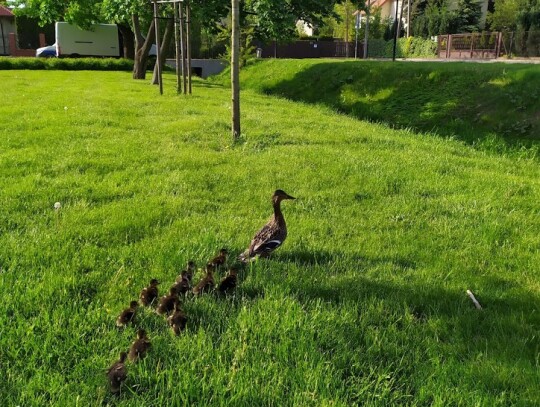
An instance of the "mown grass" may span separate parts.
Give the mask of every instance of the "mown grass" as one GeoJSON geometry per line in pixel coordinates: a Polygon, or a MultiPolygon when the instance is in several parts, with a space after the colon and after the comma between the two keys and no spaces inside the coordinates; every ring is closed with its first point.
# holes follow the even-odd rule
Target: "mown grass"
{"type": "Polygon", "coordinates": [[[212,83],[197,82],[192,97],[175,96],[172,75],[166,75],[165,95],[160,98],[155,87],[131,80],[128,72],[4,71],[0,73],[6,102],[0,106],[0,290],[0,405],[314,405],[537,405],[540,399],[539,281],[540,265],[540,172],[537,160],[487,154],[459,141],[394,130],[334,113],[329,108],[276,99],[247,91],[242,95],[243,141],[233,146],[229,135],[230,92],[212,83]],[[154,348],[142,363],[128,366],[129,376],[120,398],[109,395],[104,371],[135,338],[136,326],[120,331],[115,327],[115,317],[153,276],[161,280],[164,291],[190,258],[200,266],[223,246],[238,254],[270,214],[269,196],[278,187],[299,198],[283,205],[290,237],[272,259],[258,261],[242,274],[236,294],[228,299],[210,295],[184,302],[189,319],[187,332],[176,339],[161,317],[142,309],[137,325],[148,330],[154,348]],[[475,292],[485,310],[477,311],[464,293],[467,288],[475,292]],[[56,200],[63,204],[59,213],[52,208],[56,200]]]}
{"type": "Polygon", "coordinates": [[[242,79],[245,87],[267,94],[280,96],[293,100],[325,105],[358,118],[387,124],[393,127],[410,129],[460,139],[482,150],[494,151],[500,154],[526,154],[539,157],[540,133],[540,66],[536,65],[496,63],[490,64],[455,62],[451,63],[431,62],[399,62],[315,60],[265,60],[249,67],[242,72],[242,79]]]}

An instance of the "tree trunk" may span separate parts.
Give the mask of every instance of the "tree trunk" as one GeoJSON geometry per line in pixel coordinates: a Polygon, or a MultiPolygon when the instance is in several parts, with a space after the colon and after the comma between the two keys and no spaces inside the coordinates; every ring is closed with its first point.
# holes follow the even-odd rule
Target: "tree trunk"
{"type": "Polygon", "coordinates": [[[135,47],[134,34],[129,25],[125,24],[118,24],[119,31],[122,37],[123,53],[123,57],[129,59],[134,59],[135,53],[135,47]]]}
{"type": "Polygon", "coordinates": [[[132,18],[134,28],[135,40],[135,55],[133,71],[133,79],[146,79],[146,71],[149,51],[154,41],[155,34],[154,33],[154,20],[150,25],[146,38],[146,39],[142,36],[140,24],[138,15],[134,14],[133,13],[132,18]]]}
{"type": "Polygon", "coordinates": [[[174,19],[168,19],[166,27],[164,34],[163,39],[160,45],[160,61],[156,61],[153,72],[152,84],[157,85],[158,83],[158,75],[157,64],[159,63],[161,67],[163,67],[167,56],[167,52],[169,49],[171,44],[172,36],[174,29],[174,19]]]}
{"type": "Polygon", "coordinates": [[[231,49],[231,77],[232,99],[232,132],[233,140],[238,140],[240,135],[240,97],[239,74],[240,37],[239,14],[239,0],[232,0],[232,26],[231,49]]]}

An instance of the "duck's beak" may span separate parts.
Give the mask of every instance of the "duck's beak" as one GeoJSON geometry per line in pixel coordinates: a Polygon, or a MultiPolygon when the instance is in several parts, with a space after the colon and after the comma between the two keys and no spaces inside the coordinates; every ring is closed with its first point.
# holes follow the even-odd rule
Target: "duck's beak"
{"type": "Polygon", "coordinates": [[[296,199],[296,198],[287,194],[286,198],[284,199],[294,199],[292,200],[296,199]]]}

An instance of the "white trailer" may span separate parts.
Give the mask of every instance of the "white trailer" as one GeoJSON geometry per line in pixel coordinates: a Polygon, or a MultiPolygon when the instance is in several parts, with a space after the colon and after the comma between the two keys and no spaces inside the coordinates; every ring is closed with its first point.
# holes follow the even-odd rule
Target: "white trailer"
{"type": "Polygon", "coordinates": [[[66,56],[76,57],[83,56],[114,57],[120,57],[120,50],[118,28],[116,24],[97,24],[92,26],[90,30],[83,30],[76,26],[65,22],[56,22],[55,26],[56,36],[56,53],[57,57],[66,56]]]}

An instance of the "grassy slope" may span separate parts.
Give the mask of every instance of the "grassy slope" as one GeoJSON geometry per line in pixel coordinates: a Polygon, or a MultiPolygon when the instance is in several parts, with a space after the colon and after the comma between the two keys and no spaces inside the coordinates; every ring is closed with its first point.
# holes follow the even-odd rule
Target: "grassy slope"
{"type": "Polygon", "coordinates": [[[8,105],[0,105],[0,256],[0,405],[100,405],[108,402],[121,405],[309,405],[392,404],[533,405],[540,400],[539,282],[540,268],[540,171],[536,160],[499,157],[478,152],[459,142],[388,129],[335,114],[326,108],[273,99],[247,91],[243,95],[244,143],[229,145],[229,91],[201,82],[190,99],[173,95],[172,77],[167,76],[166,95],[159,99],[156,88],[130,79],[128,73],[0,71],[8,105]],[[290,231],[289,239],[272,260],[257,262],[244,276],[235,297],[227,300],[207,296],[185,304],[190,320],[187,333],[175,339],[160,318],[144,309],[138,322],[148,330],[155,348],[142,364],[130,365],[127,392],[116,402],[108,393],[103,371],[135,337],[135,328],[117,331],[114,318],[152,277],[160,278],[165,290],[187,260],[194,258],[200,266],[223,245],[239,253],[269,214],[269,195],[277,186],[300,199],[283,204],[290,231]],[[478,313],[463,292],[470,287],[486,309],[478,313]],[[64,204],[58,217],[52,208],[55,200],[64,204]]]}
{"type": "Polygon", "coordinates": [[[293,100],[324,104],[362,119],[387,123],[393,126],[431,132],[454,137],[490,150],[501,152],[518,149],[522,146],[533,147],[532,154],[538,155],[540,136],[540,65],[503,64],[411,62],[399,63],[371,61],[299,60],[271,60],[256,64],[242,72],[244,86],[269,94],[282,96],[293,100]]]}

